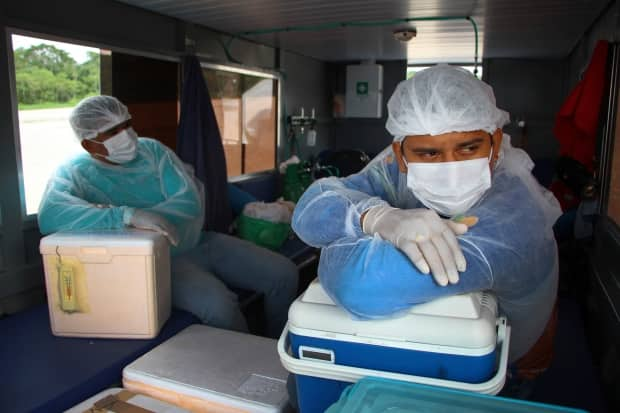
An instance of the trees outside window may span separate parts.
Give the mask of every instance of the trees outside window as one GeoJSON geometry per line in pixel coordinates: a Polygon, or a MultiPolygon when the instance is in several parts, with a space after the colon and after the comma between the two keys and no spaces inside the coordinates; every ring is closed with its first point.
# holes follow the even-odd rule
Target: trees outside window
{"type": "Polygon", "coordinates": [[[36,214],[47,182],[54,170],[64,159],[82,152],[80,145],[69,125],[68,119],[71,109],[82,98],[100,93],[100,50],[75,44],[13,34],[11,37],[14,69],[13,78],[16,111],[19,129],[17,134],[23,209],[24,215],[36,214]]]}

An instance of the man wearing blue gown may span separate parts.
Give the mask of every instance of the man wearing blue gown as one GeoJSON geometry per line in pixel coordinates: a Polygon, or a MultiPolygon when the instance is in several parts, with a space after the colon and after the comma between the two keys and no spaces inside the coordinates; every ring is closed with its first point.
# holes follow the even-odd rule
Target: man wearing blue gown
{"type": "Polygon", "coordinates": [[[130,125],[131,117],[125,105],[112,96],[95,96],[81,101],[73,110],[70,116],[71,126],[86,152],[64,163],[50,179],[42,200],[38,216],[40,230],[43,234],[73,230],[102,230],[132,227],[156,231],[166,236],[172,245],[172,301],[174,306],[191,312],[208,325],[247,332],[246,321],[238,306],[237,297],[228,287],[233,287],[262,292],[265,297],[265,311],[268,336],[277,337],[286,323],[288,307],[296,295],[298,274],[296,266],[285,257],[240,239],[211,231],[203,232],[204,204],[202,185],[172,151],[156,140],[138,137],[130,125]]]}
{"type": "MultiPolygon", "coordinates": [[[[322,248],[319,270],[320,281],[329,295],[355,317],[368,319],[394,316],[413,305],[448,295],[484,290],[491,290],[498,298],[500,312],[507,316],[512,332],[509,361],[521,361],[553,325],[558,276],[558,258],[552,227],[560,212],[559,205],[550,193],[539,185],[531,174],[533,163],[525,152],[510,145],[510,138],[501,129],[510,120],[507,113],[497,108],[492,89],[463,69],[446,65],[439,65],[419,72],[398,86],[388,103],[387,129],[395,140],[361,172],[345,178],[326,178],[315,182],[300,199],[293,218],[293,228],[305,243],[322,248]]],[[[546,340],[546,359],[542,364],[549,365],[550,341],[546,340]]]]}

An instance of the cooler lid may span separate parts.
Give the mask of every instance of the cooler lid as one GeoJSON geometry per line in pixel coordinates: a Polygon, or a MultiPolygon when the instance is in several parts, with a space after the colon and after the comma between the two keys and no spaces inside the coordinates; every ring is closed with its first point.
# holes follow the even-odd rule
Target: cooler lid
{"type": "Polygon", "coordinates": [[[55,233],[42,238],[40,242],[40,253],[44,255],[57,254],[71,254],[73,249],[104,248],[124,249],[127,254],[147,254],[151,252],[158,246],[162,244],[167,244],[165,237],[157,232],[127,228],[127,229],[89,231],[64,231],[55,233]]]}
{"type": "Polygon", "coordinates": [[[288,374],[280,363],[275,340],[202,325],[192,325],[127,366],[123,371],[123,380],[129,380],[170,390],[183,394],[255,411],[280,411],[287,401],[286,381],[288,374]]]}
{"type": "Polygon", "coordinates": [[[472,348],[483,348],[495,345],[496,337],[497,302],[495,296],[488,292],[477,292],[440,298],[430,302],[413,306],[406,312],[390,318],[371,320],[355,320],[341,307],[335,304],[322,287],[316,278],[304,293],[289,308],[289,325],[292,333],[301,330],[314,330],[313,336],[333,333],[372,338],[382,338],[389,341],[400,341],[472,348]]]}

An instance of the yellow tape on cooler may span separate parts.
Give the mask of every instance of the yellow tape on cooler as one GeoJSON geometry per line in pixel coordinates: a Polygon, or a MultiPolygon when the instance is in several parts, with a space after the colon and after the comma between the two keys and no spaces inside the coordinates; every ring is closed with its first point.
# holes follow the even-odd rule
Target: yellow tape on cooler
{"type": "Polygon", "coordinates": [[[48,267],[51,271],[48,287],[51,287],[51,297],[57,308],[66,313],[85,313],[90,311],[88,296],[88,287],[86,273],[84,266],[77,257],[69,256],[62,256],[58,254],[54,256],[49,256],[48,267]]]}
{"type": "Polygon", "coordinates": [[[70,265],[64,264],[60,264],[58,267],[58,271],[60,307],[64,312],[73,312],[77,311],[76,280],[73,269],[70,265]]]}

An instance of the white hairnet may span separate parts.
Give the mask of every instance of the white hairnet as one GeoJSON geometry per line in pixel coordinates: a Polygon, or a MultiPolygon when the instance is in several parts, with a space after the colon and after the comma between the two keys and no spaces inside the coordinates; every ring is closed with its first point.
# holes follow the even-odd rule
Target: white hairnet
{"type": "Polygon", "coordinates": [[[495,97],[491,87],[478,79],[469,72],[461,68],[443,64],[416,73],[413,77],[400,83],[388,102],[388,119],[385,127],[398,141],[409,135],[438,135],[443,133],[482,130],[492,133],[509,122],[509,114],[496,107],[495,97]]]}
{"type": "Polygon", "coordinates": [[[100,133],[132,118],[126,106],[115,97],[102,95],[85,98],[77,104],[70,114],[69,122],[79,140],[95,138],[100,133]]]}

